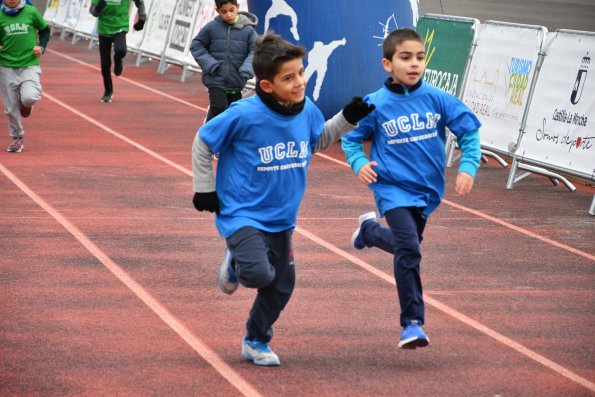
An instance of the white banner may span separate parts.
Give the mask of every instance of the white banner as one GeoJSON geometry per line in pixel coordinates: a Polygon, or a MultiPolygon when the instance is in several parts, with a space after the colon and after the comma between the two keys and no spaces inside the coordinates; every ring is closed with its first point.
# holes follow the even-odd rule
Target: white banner
{"type": "Polygon", "coordinates": [[[176,4],[176,0],[153,0],[148,17],[147,21],[144,28],[145,32],[140,47],[140,52],[155,55],[161,55],[165,46],[170,23],[171,23],[173,11],[176,4]]]}
{"type": "Polygon", "coordinates": [[[69,28],[74,29],[80,14],[83,0],[70,0],[67,13],[64,24],[65,27],[69,28]]]}
{"type": "Polygon", "coordinates": [[[96,30],[97,18],[93,16],[90,12],[91,0],[82,0],[82,3],[80,12],[74,28],[76,32],[87,36],[91,36],[96,35],[96,30]]]}
{"type": "Polygon", "coordinates": [[[192,38],[194,23],[196,19],[200,1],[198,0],[178,0],[174,9],[172,25],[170,28],[166,43],[165,54],[166,59],[173,60],[179,64],[183,64],[185,55],[188,53],[190,42],[192,38]]]}
{"type": "MultiPolygon", "coordinates": [[[[145,23],[143,30],[137,32],[134,28],[134,24],[138,21],[138,10],[135,5],[133,0],[130,6],[131,6],[129,14],[130,19],[129,20],[129,32],[127,35],[127,46],[129,50],[138,51],[140,48],[148,23],[145,23]]],[[[147,15],[147,19],[150,14],[153,1],[151,0],[144,0],[145,11],[147,15]]]]}
{"type": "Polygon", "coordinates": [[[61,27],[63,27],[65,23],[66,19],[68,13],[70,0],[58,0],[58,5],[55,17],[53,22],[54,26],[61,27]]]}
{"type": "Polygon", "coordinates": [[[587,179],[595,180],[595,33],[561,31],[551,34],[546,56],[538,78],[528,115],[525,132],[517,153],[519,160],[529,159],[579,173],[587,179]]]}
{"type": "Polygon", "coordinates": [[[43,16],[45,20],[48,24],[53,24],[57,11],[59,3],[58,0],[48,0],[46,6],[43,16]]]}
{"type": "Polygon", "coordinates": [[[536,64],[547,32],[545,28],[533,26],[492,22],[487,21],[478,37],[477,45],[469,70],[463,95],[463,101],[476,113],[482,124],[480,134],[482,147],[508,152],[509,143],[516,144],[518,137],[536,64]]]}

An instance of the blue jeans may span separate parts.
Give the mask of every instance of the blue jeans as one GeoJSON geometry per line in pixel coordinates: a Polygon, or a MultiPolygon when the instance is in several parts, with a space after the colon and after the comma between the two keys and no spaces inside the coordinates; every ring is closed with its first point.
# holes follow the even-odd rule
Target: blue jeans
{"type": "Polygon", "coordinates": [[[385,227],[377,222],[368,222],[362,230],[365,244],[377,247],[394,255],[394,271],[397,287],[398,296],[401,309],[400,322],[403,327],[410,324],[412,320],[417,320],[420,324],[424,324],[424,306],[422,286],[420,274],[421,251],[420,247],[427,219],[421,217],[424,208],[408,207],[391,209],[384,214],[389,227],[385,227]]]}

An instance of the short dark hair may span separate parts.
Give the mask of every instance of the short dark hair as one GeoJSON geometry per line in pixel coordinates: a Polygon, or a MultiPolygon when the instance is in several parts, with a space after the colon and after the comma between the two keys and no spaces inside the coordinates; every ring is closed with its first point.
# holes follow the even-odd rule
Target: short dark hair
{"type": "Polygon", "coordinates": [[[299,58],[303,58],[307,51],[301,46],[293,44],[271,31],[269,31],[257,39],[253,61],[253,68],[255,75],[258,80],[267,80],[272,81],[278,72],[283,63],[299,58]]]}
{"type": "Polygon", "coordinates": [[[217,9],[218,9],[220,8],[226,4],[231,3],[236,6],[238,5],[238,1],[236,0],[215,0],[215,4],[217,9]]]}
{"type": "Polygon", "coordinates": [[[420,35],[414,30],[407,28],[403,28],[392,31],[389,35],[385,37],[383,44],[383,57],[386,59],[391,60],[396,50],[396,47],[405,41],[413,40],[424,44],[424,42],[420,35]]]}

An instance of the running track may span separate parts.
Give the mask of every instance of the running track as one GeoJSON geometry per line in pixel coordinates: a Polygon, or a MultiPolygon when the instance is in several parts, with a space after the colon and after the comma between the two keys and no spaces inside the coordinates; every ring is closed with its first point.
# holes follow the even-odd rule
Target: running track
{"type": "MultiPolygon", "coordinates": [[[[454,170],[448,169],[449,188],[444,203],[429,222],[424,243],[423,275],[430,347],[411,352],[398,350],[398,310],[390,256],[373,250],[354,251],[348,243],[359,213],[373,209],[370,192],[354,179],[337,145],[314,158],[295,236],[298,282],[294,297],[276,325],[272,347],[283,361],[280,368],[259,368],[240,359],[239,350],[245,320],[254,292],[243,288],[230,298],[217,290],[214,277],[225,246],[213,226],[212,215],[193,210],[190,151],[194,135],[204,117],[208,98],[197,74],[184,84],[176,67],[158,76],[156,61],[133,67],[134,55],[128,56],[123,77],[115,78],[115,102],[103,105],[97,51],[84,42],[72,45],[54,35],[43,61],[44,98],[26,121],[26,149],[22,154],[0,153],[0,395],[369,396],[595,396],[595,219],[586,213],[595,189],[582,186],[572,193],[536,175],[526,179],[509,191],[504,188],[508,172],[491,162],[481,167],[473,194],[462,199],[453,193],[454,170]]],[[[0,121],[7,142],[6,120],[0,121]]]]}

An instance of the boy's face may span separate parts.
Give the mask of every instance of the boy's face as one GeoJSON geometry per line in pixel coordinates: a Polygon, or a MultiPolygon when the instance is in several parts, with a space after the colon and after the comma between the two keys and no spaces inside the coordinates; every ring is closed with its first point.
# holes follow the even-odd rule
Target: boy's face
{"type": "Polygon", "coordinates": [[[416,40],[407,40],[396,46],[396,50],[391,60],[384,58],[382,60],[383,68],[392,76],[394,83],[402,83],[407,86],[411,86],[417,83],[421,78],[426,65],[425,62],[425,51],[424,44],[416,40]]]}
{"type": "Polygon", "coordinates": [[[235,5],[232,3],[227,3],[218,8],[217,11],[218,13],[222,19],[222,20],[228,24],[234,24],[236,20],[238,13],[239,9],[239,5],[235,5]]]}
{"type": "Polygon", "coordinates": [[[9,8],[13,8],[17,7],[20,3],[20,0],[4,0],[4,2],[9,8]]]}
{"type": "Polygon", "coordinates": [[[273,95],[277,100],[285,105],[290,105],[299,103],[304,100],[306,87],[306,78],[304,72],[303,62],[301,58],[297,58],[283,63],[278,72],[274,77],[273,81],[265,80],[260,80],[261,88],[266,92],[273,95]]]}

